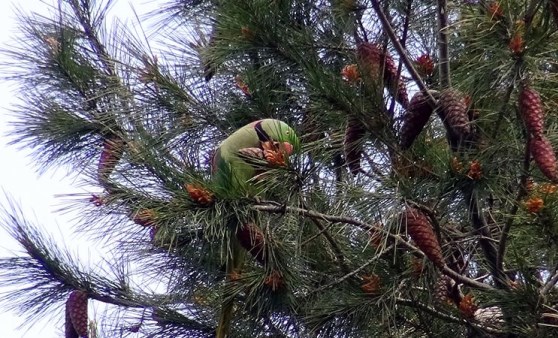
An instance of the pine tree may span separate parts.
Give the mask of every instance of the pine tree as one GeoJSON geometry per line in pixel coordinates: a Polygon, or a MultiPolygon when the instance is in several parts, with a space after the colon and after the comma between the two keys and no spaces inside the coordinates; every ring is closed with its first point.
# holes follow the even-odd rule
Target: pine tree
{"type": "Polygon", "coordinates": [[[61,0],[48,17],[32,14],[21,17],[21,44],[3,51],[12,58],[10,78],[18,83],[23,104],[14,111],[12,144],[33,149],[39,168],[70,168],[93,195],[75,197],[82,219],[76,225],[91,243],[108,245],[115,254],[105,258],[108,268],[86,267],[12,205],[4,208],[2,224],[28,255],[0,260],[0,285],[10,290],[1,297],[3,306],[22,311],[32,319],[47,316],[66,317],[65,337],[84,336],[84,323],[89,322],[89,337],[214,337],[224,302],[232,303],[230,337],[546,337],[558,335],[558,187],[554,184],[558,97],[556,0],[457,1],[378,0],[234,0],[218,1],[166,0],[156,12],[145,15],[144,31],[117,22],[108,28],[111,1],[61,0]],[[302,147],[287,160],[274,152],[274,144],[241,150],[258,170],[246,189],[218,186],[212,176],[211,160],[220,142],[240,127],[263,118],[280,119],[295,128],[302,147]],[[246,257],[241,269],[227,271],[230,238],[237,238],[246,257]],[[407,98],[419,93],[425,120],[408,126],[407,98]],[[88,304],[106,304],[112,310],[103,315],[87,310],[88,304]],[[232,217],[243,222],[238,228],[226,226],[232,217]]]}

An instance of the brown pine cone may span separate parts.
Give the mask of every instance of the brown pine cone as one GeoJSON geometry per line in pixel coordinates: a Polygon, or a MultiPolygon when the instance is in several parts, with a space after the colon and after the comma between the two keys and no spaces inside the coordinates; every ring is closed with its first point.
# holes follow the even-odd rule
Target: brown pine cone
{"type": "Polygon", "coordinates": [[[366,42],[358,44],[357,51],[358,57],[372,79],[380,78],[380,70],[383,69],[383,73],[381,76],[388,91],[403,108],[408,108],[409,101],[405,83],[400,75],[398,78],[398,69],[392,57],[380,45],[366,42]]]}
{"type": "Polygon", "coordinates": [[[543,135],[533,137],[530,141],[530,151],[540,171],[550,180],[554,182],[558,182],[558,170],[556,157],[551,142],[543,135]]]}
{"type": "Polygon", "coordinates": [[[72,324],[75,331],[79,337],[88,337],[88,298],[87,293],[79,290],[73,290],[70,294],[66,302],[66,310],[70,319],[72,324]]]}
{"type": "Polygon", "coordinates": [[[427,101],[427,96],[421,92],[417,92],[411,100],[408,108],[403,117],[403,120],[400,132],[400,143],[402,149],[408,149],[423,129],[433,111],[433,109],[427,101]]]}
{"type": "Polygon", "coordinates": [[[463,138],[470,134],[471,130],[465,98],[461,93],[455,90],[449,89],[440,93],[439,103],[440,107],[439,112],[440,117],[446,126],[452,133],[461,138],[463,138]]]}
{"type": "Polygon", "coordinates": [[[437,113],[446,128],[448,143],[453,151],[457,151],[465,146],[472,146],[475,142],[476,136],[472,131],[472,127],[470,123],[468,110],[465,98],[463,94],[456,90],[450,89],[445,89],[439,96],[437,113]]]}
{"type": "Polygon", "coordinates": [[[527,85],[524,85],[520,91],[519,96],[519,109],[523,120],[526,126],[528,132],[535,136],[542,135],[544,122],[543,118],[543,114],[542,103],[539,93],[535,90],[527,85]]]}
{"type": "Polygon", "coordinates": [[[442,268],[445,264],[441,249],[429,219],[421,210],[412,207],[408,207],[403,216],[403,222],[406,222],[407,232],[416,244],[435,265],[442,268]]]}
{"type": "Polygon", "coordinates": [[[247,223],[240,227],[239,227],[236,233],[237,238],[242,247],[248,251],[260,264],[265,265],[266,261],[265,244],[265,239],[264,235],[262,231],[256,224],[252,223],[247,223]]]}
{"type": "Polygon", "coordinates": [[[103,147],[100,158],[98,164],[98,178],[101,184],[105,183],[112,172],[123,155],[125,143],[123,139],[119,136],[113,134],[104,139],[103,143],[103,147]]]}
{"type": "Polygon", "coordinates": [[[65,338],[79,338],[79,336],[74,327],[70,316],[69,309],[70,308],[66,307],[65,312],[65,338]]]}
{"type": "Polygon", "coordinates": [[[362,154],[362,139],[365,135],[366,131],[363,125],[358,119],[354,118],[349,118],[347,124],[345,132],[344,145],[344,150],[346,163],[350,171],[353,175],[357,175],[361,171],[361,167],[360,162],[362,154]]]}
{"type": "Polygon", "coordinates": [[[451,305],[452,301],[450,296],[452,287],[452,280],[449,276],[441,275],[437,280],[434,285],[434,290],[433,297],[435,302],[440,305],[451,305]]]}

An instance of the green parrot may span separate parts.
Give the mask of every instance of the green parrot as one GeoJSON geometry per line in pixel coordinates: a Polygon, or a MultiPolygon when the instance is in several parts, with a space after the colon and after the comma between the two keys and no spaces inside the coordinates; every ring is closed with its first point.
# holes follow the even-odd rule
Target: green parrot
{"type": "MultiPolygon", "coordinates": [[[[258,173],[258,169],[245,154],[250,153],[261,160],[265,160],[264,153],[266,148],[271,145],[275,151],[282,152],[286,157],[299,150],[300,144],[295,132],[290,126],[283,122],[275,119],[263,119],[251,123],[237,130],[222,142],[217,149],[213,157],[212,166],[213,179],[216,187],[216,191],[219,195],[231,198],[249,196],[256,193],[251,180],[258,173]]],[[[246,250],[236,237],[242,226],[241,222],[236,217],[232,217],[227,222],[227,227],[231,233],[227,249],[226,270],[228,278],[242,267],[245,258],[246,250]]],[[[216,334],[216,338],[224,338],[228,336],[232,317],[233,301],[230,297],[223,302],[216,334]]]]}

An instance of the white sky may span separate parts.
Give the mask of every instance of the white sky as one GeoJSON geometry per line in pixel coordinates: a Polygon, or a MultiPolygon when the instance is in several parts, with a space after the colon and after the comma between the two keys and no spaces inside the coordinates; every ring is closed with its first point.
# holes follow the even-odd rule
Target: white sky
{"type": "MultiPolygon", "coordinates": [[[[7,122],[10,109],[17,101],[15,88],[9,88],[6,83],[0,80],[0,206],[5,202],[3,190],[21,204],[22,208],[26,214],[32,215],[32,220],[40,220],[39,224],[57,237],[68,234],[74,216],[55,212],[62,206],[65,199],[58,196],[73,193],[83,193],[87,192],[81,187],[77,187],[77,183],[64,176],[64,171],[54,172],[50,171],[40,177],[28,151],[22,151],[13,146],[7,146],[6,133],[9,129],[7,122]]],[[[57,338],[63,336],[63,313],[59,313],[56,317],[46,318],[27,331],[17,328],[24,322],[24,318],[18,318],[16,313],[9,313],[0,308],[0,337],[17,338],[37,337],[46,338],[57,338]]],[[[0,6],[0,48],[4,48],[14,34],[16,26],[14,7],[22,8],[27,11],[32,10],[36,11],[46,7],[42,0],[2,0],[0,6]]],[[[12,239],[0,230],[0,257],[5,257],[18,248],[12,239]]],[[[129,2],[125,0],[119,0],[111,12],[113,15],[123,18],[131,14],[129,2]]],[[[133,1],[135,9],[140,13],[144,13],[146,0],[133,1]]],[[[46,3],[55,3],[55,0],[47,0],[46,3]]]]}

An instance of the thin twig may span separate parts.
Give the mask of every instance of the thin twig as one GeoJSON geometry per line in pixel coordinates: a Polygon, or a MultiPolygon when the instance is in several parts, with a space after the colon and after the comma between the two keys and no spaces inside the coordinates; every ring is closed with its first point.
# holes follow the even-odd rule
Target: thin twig
{"type": "Polygon", "coordinates": [[[440,76],[439,76],[441,88],[448,88],[451,86],[450,73],[449,55],[448,34],[447,29],[448,25],[447,14],[447,4],[446,0],[438,0],[437,12],[438,30],[438,42],[439,64],[440,76]]]}
{"type": "MultiPolygon", "coordinates": [[[[406,48],[406,41],[407,39],[410,20],[412,3],[412,0],[407,0],[407,6],[405,10],[405,18],[403,26],[403,30],[402,32],[400,41],[403,48],[406,48]]],[[[395,88],[399,88],[399,83],[402,79],[401,80],[401,75],[403,63],[399,59],[395,84],[392,86],[395,88]]],[[[393,112],[395,108],[395,104],[396,100],[394,95],[391,101],[388,111],[389,116],[393,119],[394,113],[393,112]]]]}
{"type": "Polygon", "coordinates": [[[441,312],[434,308],[416,301],[407,299],[400,298],[396,298],[396,303],[405,306],[419,309],[429,313],[441,319],[448,321],[465,325],[472,325],[477,328],[486,332],[494,334],[503,334],[504,332],[490,327],[482,326],[477,323],[473,324],[463,319],[441,312]]]}
{"type": "Polygon", "coordinates": [[[496,246],[490,241],[482,239],[483,238],[491,238],[487,223],[480,206],[480,202],[476,192],[474,191],[474,187],[469,187],[462,189],[465,196],[465,202],[468,203],[468,212],[472,225],[476,232],[483,237],[479,240],[479,243],[484,255],[486,261],[494,278],[494,281],[497,287],[501,289],[507,289],[508,287],[506,281],[507,277],[498,266],[497,261],[497,257],[498,255],[496,246]]]}
{"type": "Polygon", "coordinates": [[[527,182],[530,163],[530,150],[528,145],[526,145],[525,150],[524,160],[523,167],[523,172],[520,179],[520,185],[518,193],[511,210],[510,210],[508,218],[502,230],[499,242],[497,256],[497,265],[500,270],[503,268],[503,261],[505,253],[508,238],[511,227],[513,223],[514,217],[518,212],[521,199],[525,196],[527,192],[525,187],[527,182]]]}
{"type": "Polygon", "coordinates": [[[83,28],[86,35],[90,42],[92,47],[97,54],[100,58],[100,62],[104,65],[108,75],[112,76],[116,76],[115,66],[111,56],[107,51],[105,47],[100,41],[94,29],[91,24],[90,20],[77,0],[72,0],[71,5],[74,12],[83,28]]]}
{"type": "Polygon", "coordinates": [[[547,293],[549,293],[552,288],[558,283],[558,266],[557,266],[554,272],[554,274],[548,281],[541,289],[540,291],[540,295],[544,297],[547,293]]]}
{"type": "MultiPolygon", "coordinates": [[[[424,253],[418,248],[414,246],[400,236],[393,234],[379,226],[370,224],[348,217],[324,214],[313,210],[309,210],[297,207],[283,206],[272,203],[267,203],[263,204],[256,204],[251,207],[256,210],[274,213],[282,213],[289,212],[298,214],[306,217],[325,220],[329,222],[338,222],[353,225],[368,232],[373,231],[380,232],[394,240],[409,250],[423,257],[424,257],[424,253]]],[[[475,288],[487,290],[495,290],[492,286],[473,280],[454,271],[447,266],[443,266],[441,269],[443,273],[464,284],[475,288]]]]}
{"type": "Polygon", "coordinates": [[[386,252],[392,249],[394,245],[389,245],[391,246],[386,247],[382,252],[373,257],[369,260],[360,266],[349,273],[325,285],[324,285],[317,289],[313,290],[308,293],[307,297],[311,295],[322,291],[326,289],[341,283],[351,277],[355,275],[374,262],[380,258],[382,253],[386,252]]]}
{"type": "MultiPolygon", "coordinates": [[[[341,249],[335,240],[327,230],[327,228],[321,224],[320,220],[316,218],[311,218],[311,220],[316,226],[321,234],[323,235],[330,245],[343,272],[347,275],[350,271],[350,269],[346,263],[345,258],[341,249]]],[[[302,200],[302,205],[304,209],[308,208],[302,200]]]]}
{"type": "Polygon", "coordinates": [[[381,22],[383,27],[387,34],[394,47],[398,53],[400,58],[404,64],[410,74],[412,78],[416,83],[419,88],[427,97],[429,102],[432,106],[436,106],[436,101],[432,94],[428,92],[428,88],[414,67],[412,62],[408,56],[405,49],[401,44],[398,39],[394,31],[394,30],[380,5],[378,0],[372,0],[371,3],[381,22]]]}

